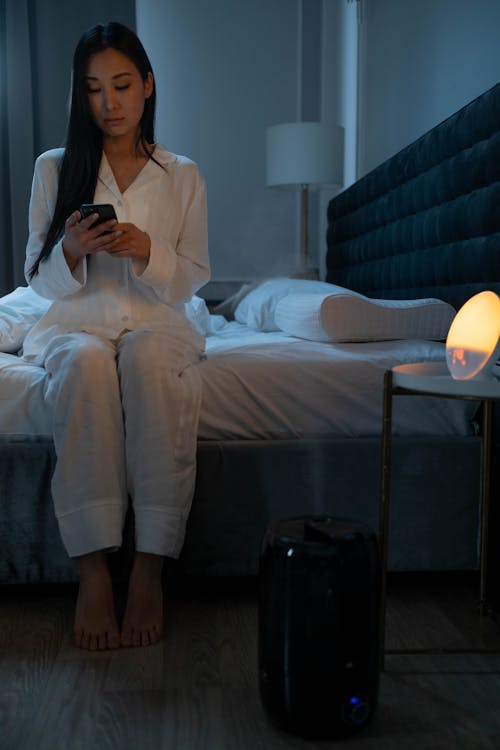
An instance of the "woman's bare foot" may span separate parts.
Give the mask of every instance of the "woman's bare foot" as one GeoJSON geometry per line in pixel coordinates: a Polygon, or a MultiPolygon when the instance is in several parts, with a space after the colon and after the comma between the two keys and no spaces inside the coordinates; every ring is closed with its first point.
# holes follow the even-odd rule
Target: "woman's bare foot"
{"type": "Polygon", "coordinates": [[[91,650],[101,650],[118,648],[120,644],[119,631],[115,613],[111,578],[104,552],[96,552],[78,557],[77,561],[80,579],[80,584],[76,607],[74,630],[75,642],[78,647],[91,650]]]}
{"type": "Polygon", "coordinates": [[[162,579],[161,575],[163,562],[163,557],[147,553],[137,552],[135,557],[129,584],[127,603],[122,626],[121,639],[121,646],[146,646],[154,644],[161,639],[163,630],[163,600],[162,579]]]}

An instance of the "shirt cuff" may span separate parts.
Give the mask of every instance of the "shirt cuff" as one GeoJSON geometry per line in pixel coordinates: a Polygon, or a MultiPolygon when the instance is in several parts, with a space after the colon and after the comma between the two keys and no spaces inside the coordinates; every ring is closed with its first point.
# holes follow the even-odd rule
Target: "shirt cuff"
{"type": "Polygon", "coordinates": [[[162,289],[166,287],[174,275],[176,262],[176,252],[170,248],[166,247],[151,239],[150,255],[146,266],[142,261],[132,260],[132,266],[133,272],[140,281],[153,288],[157,288],[162,289]]]}
{"type": "Polygon", "coordinates": [[[54,283],[60,290],[62,296],[67,296],[77,292],[86,284],[87,268],[86,257],[79,260],[72,273],[63,253],[62,240],[55,244],[50,257],[53,261],[51,271],[54,283]]]}

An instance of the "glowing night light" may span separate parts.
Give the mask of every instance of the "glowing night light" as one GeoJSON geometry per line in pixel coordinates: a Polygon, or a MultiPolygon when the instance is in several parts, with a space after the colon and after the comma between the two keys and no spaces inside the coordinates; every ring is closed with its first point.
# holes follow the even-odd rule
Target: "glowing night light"
{"type": "Polygon", "coordinates": [[[446,343],[446,358],[449,371],[452,377],[459,380],[476,379],[485,379],[493,377],[491,369],[494,362],[500,353],[499,339],[500,335],[500,298],[494,292],[484,291],[472,297],[464,304],[455,317],[449,330],[446,343]]]}

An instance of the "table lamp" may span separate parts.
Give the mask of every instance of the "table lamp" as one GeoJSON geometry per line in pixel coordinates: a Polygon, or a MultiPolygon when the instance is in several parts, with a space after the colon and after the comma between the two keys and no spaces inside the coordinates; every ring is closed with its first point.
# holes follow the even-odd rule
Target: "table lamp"
{"type": "Polygon", "coordinates": [[[449,330],[446,342],[446,358],[449,371],[453,378],[458,380],[479,379],[488,379],[494,377],[492,369],[494,363],[500,354],[499,338],[500,334],[500,298],[493,291],[484,291],[471,297],[461,308],[455,317],[449,330]]]}
{"type": "Polygon", "coordinates": [[[274,125],[267,129],[267,167],[266,184],[271,187],[301,191],[300,270],[303,275],[311,275],[308,247],[308,190],[333,189],[340,189],[343,183],[344,139],[344,129],[337,125],[329,125],[317,122],[297,122],[274,125]]]}

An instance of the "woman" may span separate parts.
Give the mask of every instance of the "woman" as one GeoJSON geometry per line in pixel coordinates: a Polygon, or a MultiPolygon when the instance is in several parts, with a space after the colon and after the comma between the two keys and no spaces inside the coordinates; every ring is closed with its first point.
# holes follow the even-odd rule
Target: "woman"
{"type": "Polygon", "coordinates": [[[45,397],[53,412],[53,432],[57,461],[51,487],[61,535],[69,555],[76,558],[80,581],[75,617],[75,639],[77,646],[93,650],[154,643],[161,637],[163,609],[161,575],[164,556],[179,556],[194,488],[197,425],[201,391],[196,364],[203,355],[204,341],[185,319],[184,304],[209,278],[205,186],[194,162],[168,152],[154,141],[155,83],[149,59],[134,33],[116,22],[90,28],[80,39],[74,54],[71,103],[65,148],[44,152],[36,161],[30,206],[30,229],[25,268],[26,278],[36,292],[54,302],[25,340],[23,357],[44,367],[48,373],[45,397]],[[135,520],[136,548],[121,631],[118,626],[106,553],[119,547],[129,495],[132,500],[135,520]],[[84,203],[112,204],[118,217],[95,226],[95,212],[83,220],[78,207],[84,203]]]}

